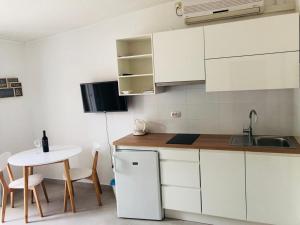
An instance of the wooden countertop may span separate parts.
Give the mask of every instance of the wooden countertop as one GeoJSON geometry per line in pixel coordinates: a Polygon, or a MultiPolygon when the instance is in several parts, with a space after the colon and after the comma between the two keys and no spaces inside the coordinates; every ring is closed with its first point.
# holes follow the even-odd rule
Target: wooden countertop
{"type": "Polygon", "coordinates": [[[144,136],[135,136],[131,134],[113,142],[113,145],[118,146],[133,146],[156,147],[176,148],[197,149],[220,150],[242,151],[255,152],[281,153],[300,154],[300,145],[293,136],[293,138],[296,143],[296,148],[274,147],[268,147],[246,146],[235,146],[229,145],[230,137],[233,135],[221,135],[201,134],[197,140],[191,145],[171,144],[167,144],[167,141],[177,134],[161,133],[151,133],[144,136]]]}

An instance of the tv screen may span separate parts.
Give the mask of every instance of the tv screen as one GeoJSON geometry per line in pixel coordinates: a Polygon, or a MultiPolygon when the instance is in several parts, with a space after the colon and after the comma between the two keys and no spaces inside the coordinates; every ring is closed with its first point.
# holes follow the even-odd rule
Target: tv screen
{"type": "Polygon", "coordinates": [[[118,89],[118,85],[117,81],[110,81],[108,82],[103,82],[91,83],[81,84],[81,91],[83,103],[84,112],[110,112],[123,111],[127,111],[127,101],[125,96],[119,96],[118,89]]]}

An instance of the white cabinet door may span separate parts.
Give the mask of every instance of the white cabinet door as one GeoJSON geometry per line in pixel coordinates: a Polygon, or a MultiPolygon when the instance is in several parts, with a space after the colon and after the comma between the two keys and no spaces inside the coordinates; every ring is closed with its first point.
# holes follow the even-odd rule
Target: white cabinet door
{"type": "Polygon", "coordinates": [[[231,218],[242,220],[246,220],[246,207],[245,184],[245,153],[243,152],[220,151],[214,150],[200,150],[201,183],[202,197],[202,213],[204,214],[222,217],[231,218]]]}
{"type": "Polygon", "coordinates": [[[187,187],[200,188],[200,183],[199,162],[194,162],[176,161],[164,160],[160,162],[161,184],[164,185],[170,185],[183,187],[187,187]]]}
{"type": "Polygon", "coordinates": [[[247,202],[248,220],[258,222],[280,225],[296,225],[300,224],[300,156],[298,155],[277,154],[263,153],[246,153],[246,178],[247,202]]]}
{"type": "Polygon", "coordinates": [[[162,197],[163,207],[164,209],[168,209],[175,210],[200,214],[201,212],[201,198],[200,189],[187,188],[170,186],[162,186],[162,197]]]}
{"type": "Polygon", "coordinates": [[[215,25],[205,26],[204,30],[205,34],[205,59],[238,56],[260,54],[280,52],[291,51],[295,51],[299,50],[299,13],[293,13],[291,14],[279,15],[253,19],[244,20],[235,22],[225,23],[215,25]]]}
{"type": "Polygon", "coordinates": [[[179,30],[170,31],[158,33],[153,34],[154,63],[155,75],[155,82],[158,83],[168,82],[189,81],[196,81],[205,80],[204,57],[204,40],[203,27],[195,28],[179,30]]]}
{"type": "Polygon", "coordinates": [[[206,60],[206,91],[224,91],[247,90],[272,89],[295,88],[299,88],[299,52],[288,52],[284,53],[238,57],[216,59],[206,60]]]}

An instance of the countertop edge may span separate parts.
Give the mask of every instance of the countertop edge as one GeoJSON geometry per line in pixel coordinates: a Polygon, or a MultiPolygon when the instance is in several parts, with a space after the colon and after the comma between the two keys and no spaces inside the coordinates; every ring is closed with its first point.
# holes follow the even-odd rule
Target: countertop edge
{"type": "Polygon", "coordinates": [[[113,142],[113,145],[117,147],[117,146],[140,147],[167,148],[186,149],[200,149],[207,150],[232,151],[243,152],[266,153],[291,154],[300,155],[300,147],[299,143],[300,137],[292,137],[298,145],[294,148],[272,147],[242,146],[237,146],[229,145],[229,142],[231,135],[204,134],[201,134],[199,138],[191,145],[166,144],[167,141],[175,135],[170,133],[151,133],[144,136],[134,136],[131,134],[125,136],[113,142]]]}

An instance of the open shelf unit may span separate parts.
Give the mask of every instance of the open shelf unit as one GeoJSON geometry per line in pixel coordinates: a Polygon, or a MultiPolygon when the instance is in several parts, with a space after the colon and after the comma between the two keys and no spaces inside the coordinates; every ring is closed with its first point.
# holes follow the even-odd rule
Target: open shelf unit
{"type": "Polygon", "coordinates": [[[152,35],[145,35],[141,36],[122,39],[118,39],[116,42],[117,49],[118,71],[119,93],[121,95],[144,95],[155,94],[154,72],[153,67],[152,42],[152,35]]]}

